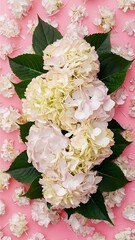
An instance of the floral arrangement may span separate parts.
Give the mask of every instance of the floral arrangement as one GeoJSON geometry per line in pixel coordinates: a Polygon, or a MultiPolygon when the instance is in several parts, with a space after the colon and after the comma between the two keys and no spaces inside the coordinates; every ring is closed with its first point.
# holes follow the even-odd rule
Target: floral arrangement
{"type": "Polygon", "coordinates": [[[113,224],[110,218],[105,204],[104,195],[105,192],[111,192],[119,189],[126,185],[129,181],[119,166],[115,161],[130,142],[125,139],[122,133],[125,130],[113,118],[115,110],[115,103],[113,99],[113,94],[123,83],[128,69],[133,62],[111,52],[110,37],[110,32],[95,34],[76,39],[70,39],[65,35],[63,37],[59,31],[39,18],[38,24],[33,34],[32,44],[35,54],[24,54],[14,58],[9,58],[10,67],[15,75],[22,81],[17,84],[14,84],[15,90],[22,102],[22,116],[21,123],[19,123],[21,140],[26,144],[26,150],[16,157],[10,167],[6,172],[20,182],[30,185],[29,189],[24,195],[21,189],[22,195],[31,199],[44,198],[49,213],[58,215],[64,209],[70,217],[73,213],[78,213],[89,219],[104,220],[113,224]]]}

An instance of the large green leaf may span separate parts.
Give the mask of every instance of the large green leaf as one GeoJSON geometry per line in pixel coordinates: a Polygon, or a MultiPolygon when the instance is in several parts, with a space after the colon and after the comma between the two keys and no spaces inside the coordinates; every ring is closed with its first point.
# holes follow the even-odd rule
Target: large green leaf
{"type": "Polygon", "coordinates": [[[114,132],[120,132],[124,131],[124,130],[120,124],[114,119],[112,119],[108,124],[108,128],[112,130],[114,132]]]}
{"type": "Polygon", "coordinates": [[[29,189],[25,194],[24,196],[25,196],[31,199],[42,198],[43,197],[42,192],[42,187],[39,183],[39,181],[40,177],[37,177],[32,183],[29,189]]]}
{"type": "Polygon", "coordinates": [[[85,40],[89,43],[90,43],[91,46],[95,46],[95,49],[100,57],[101,54],[107,53],[111,51],[110,38],[110,32],[107,33],[98,33],[90,35],[85,37],[85,40]]]}
{"type": "Polygon", "coordinates": [[[28,157],[26,151],[23,152],[18,156],[17,157],[11,165],[9,169],[5,172],[8,173],[14,178],[20,182],[28,184],[31,184],[35,179],[36,178],[41,175],[33,166],[32,164],[28,163],[28,157]]]}
{"type": "Polygon", "coordinates": [[[20,135],[21,139],[24,143],[27,142],[26,136],[27,137],[28,136],[30,127],[35,123],[31,122],[28,122],[28,123],[21,125],[23,124],[18,125],[20,126],[20,135]]]}
{"type": "Polygon", "coordinates": [[[98,74],[99,79],[104,82],[107,87],[109,91],[109,93],[111,93],[113,92],[122,85],[125,79],[126,74],[128,69],[130,66],[132,62],[133,61],[129,61],[115,54],[111,53],[106,53],[108,54],[102,54],[100,58],[99,57],[100,63],[100,71],[98,74]]]}
{"type": "Polygon", "coordinates": [[[100,191],[105,192],[109,192],[114,191],[118,189],[123,187],[124,186],[129,182],[124,175],[122,171],[115,163],[108,161],[104,161],[98,168],[97,166],[98,175],[102,176],[103,178],[101,182],[99,183],[99,187],[100,191]]]}
{"type": "Polygon", "coordinates": [[[15,90],[20,99],[24,98],[25,96],[25,92],[28,85],[31,81],[32,80],[26,80],[24,81],[23,81],[17,84],[13,84],[15,88],[15,90]]]}
{"type": "Polygon", "coordinates": [[[57,29],[50,25],[46,22],[45,22],[40,18],[38,18],[39,22],[38,21],[38,25],[35,30],[33,36],[33,48],[36,53],[40,55],[43,55],[43,50],[50,44],[51,44],[57,40],[62,38],[62,36],[61,34],[57,29]]]}
{"type": "Polygon", "coordinates": [[[43,60],[42,56],[41,56],[34,54],[24,54],[14,58],[9,58],[9,63],[12,70],[15,75],[22,80],[31,80],[36,77],[46,72],[47,71],[43,70],[43,60]]]}
{"type": "Polygon", "coordinates": [[[111,220],[108,215],[105,204],[104,203],[104,199],[100,191],[97,191],[94,195],[93,193],[89,201],[85,204],[80,203],[80,207],[78,207],[74,209],[70,208],[71,209],[65,209],[68,215],[69,216],[74,213],[77,212],[85,217],[89,219],[104,220],[105,220],[113,224],[111,220]]]}

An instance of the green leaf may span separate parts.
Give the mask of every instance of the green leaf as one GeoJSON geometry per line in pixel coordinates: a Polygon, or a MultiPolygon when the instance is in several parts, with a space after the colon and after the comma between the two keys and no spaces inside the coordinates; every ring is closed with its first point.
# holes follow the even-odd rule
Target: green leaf
{"type": "Polygon", "coordinates": [[[23,124],[18,125],[20,126],[20,135],[21,139],[24,143],[27,142],[26,136],[27,137],[28,136],[30,127],[35,123],[31,122],[28,122],[28,123],[21,125],[23,124]]]}
{"type": "Polygon", "coordinates": [[[124,131],[124,130],[120,124],[114,119],[112,119],[108,124],[108,128],[112,130],[114,132],[120,132],[124,131]]]}
{"type": "Polygon", "coordinates": [[[98,33],[90,35],[85,37],[85,40],[89,43],[90,43],[91,46],[95,46],[95,49],[100,57],[101,54],[107,53],[111,51],[110,38],[110,32],[107,33],[98,33]]]}
{"type": "Polygon", "coordinates": [[[50,25],[42,20],[41,18],[38,18],[39,22],[38,25],[35,30],[33,36],[33,48],[36,53],[40,55],[43,55],[43,51],[48,45],[53,43],[57,40],[62,38],[62,36],[60,32],[55,28],[50,25]]]}
{"type": "Polygon", "coordinates": [[[100,191],[98,191],[94,194],[92,194],[90,200],[85,204],[80,203],[80,207],[74,208],[76,209],[69,208],[71,209],[65,209],[68,215],[69,216],[74,213],[77,212],[87,218],[90,219],[104,220],[110,222],[112,224],[113,224],[111,220],[108,215],[105,204],[104,203],[104,199],[100,191]]]}
{"type": "Polygon", "coordinates": [[[41,175],[33,166],[32,164],[28,163],[28,159],[27,152],[25,151],[23,152],[18,156],[17,157],[11,165],[9,169],[5,172],[8,173],[14,178],[18,181],[26,184],[31,184],[34,180],[36,178],[41,175]]]}
{"type": "Polygon", "coordinates": [[[26,96],[24,96],[26,89],[28,85],[31,81],[32,80],[26,80],[21,82],[17,84],[15,84],[13,83],[15,90],[20,99],[24,98],[26,96]]]}
{"type": "Polygon", "coordinates": [[[122,85],[125,79],[127,71],[130,66],[132,62],[133,61],[129,61],[119,56],[112,53],[108,53],[106,54],[102,54],[100,58],[99,57],[100,63],[100,71],[98,74],[98,78],[105,83],[105,84],[109,90],[109,93],[111,93],[113,92],[122,85]]]}
{"type": "Polygon", "coordinates": [[[42,56],[41,56],[34,54],[24,54],[14,58],[9,58],[9,63],[12,70],[15,75],[22,80],[31,80],[36,77],[46,72],[43,68],[43,60],[42,56]]]}
{"type": "Polygon", "coordinates": [[[99,190],[103,192],[109,192],[114,191],[118,189],[123,187],[124,186],[129,182],[124,175],[121,169],[115,163],[107,161],[105,161],[97,168],[98,174],[99,175],[103,177],[102,181],[99,184],[99,190]]]}
{"type": "Polygon", "coordinates": [[[29,189],[23,196],[25,196],[31,199],[42,198],[43,197],[42,192],[42,188],[40,184],[39,185],[39,181],[40,177],[37,177],[32,183],[29,189]]]}

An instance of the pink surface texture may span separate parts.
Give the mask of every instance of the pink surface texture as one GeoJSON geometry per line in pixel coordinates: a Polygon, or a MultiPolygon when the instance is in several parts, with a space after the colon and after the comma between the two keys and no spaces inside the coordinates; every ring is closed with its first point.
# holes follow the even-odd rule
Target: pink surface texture
{"type": "MultiPolygon", "coordinates": [[[[6,205],[6,214],[0,217],[0,229],[3,229],[4,234],[10,236],[14,240],[18,239],[17,237],[13,236],[9,228],[8,221],[11,218],[12,214],[20,212],[26,214],[28,223],[28,231],[22,235],[19,239],[24,240],[33,233],[40,232],[45,236],[46,240],[87,240],[89,236],[83,237],[75,234],[69,226],[62,220],[57,225],[51,225],[47,228],[41,227],[31,219],[31,206],[20,207],[14,204],[12,197],[14,191],[17,186],[22,186],[22,184],[12,179],[11,178],[8,190],[0,191],[0,198],[6,205]]],[[[42,6],[40,0],[34,0],[31,8],[27,16],[21,19],[17,20],[21,28],[19,36],[12,38],[7,38],[1,35],[0,38],[0,46],[4,43],[12,43],[14,46],[14,52],[8,56],[12,57],[12,58],[21,54],[27,47],[31,45],[32,38],[32,34],[28,33],[27,24],[28,20],[36,20],[38,15],[44,20],[49,17],[52,20],[56,20],[58,23],[58,28],[61,33],[64,34],[70,21],[69,14],[68,16],[69,10],[72,6],[84,5],[84,1],[80,0],[66,0],[61,10],[56,14],[50,17],[47,14],[45,10],[42,6]]],[[[118,4],[116,0],[109,1],[107,0],[90,0],[86,2],[87,13],[89,13],[88,17],[82,22],[88,26],[89,34],[95,33],[100,31],[93,23],[94,18],[99,15],[98,10],[98,6],[107,6],[114,9],[116,22],[111,34],[111,44],[123,46],[128,43],[129,43],[135,52],[135,36],[130,36],[125,32],[121,32],[124,26],[126,21],[135,19],[135,11],[128,10],[125,14],[122,10],[118,9],[118,4]]],[[[126,205],[135,202],[135,183],[134,181],[126,185],[126,194],[122,202],[121,207],[114,208],[115,219],[114,220],[114,227],[104,222],[97,224],[89,223],[90,225],[95,227],[96,231],[105,235],[107,240],[113,240],[116,233],[123,231],[126,227],[135,228],[135,222],[124,219],[122,215],[122,211],[126,205]]],[[[125,80],[124,85],[128,93],[128,96],[125,103],[121,106],[116,107],[115,119],[123,126],[131,125],[133,129],[134,140],[132,144],[124,151],[123,155],[128,156],[130,159],[131,164],[135,165],[135,119],[128,114],[130,105],[130,101],[135,95],[135,91],[129,91],[130,83],[130,79],[135,78],[135,65],[133,62],[132,68],[129,70],[125,80]]],[[[19,131],[18,130],[12,133],[8,134],[1,129],[0,130],[0,149],[5,139],[14,139],[15,148],[21,152],[25,149],[25,146],[18,141],[19,131]]],[[[16,94],[10,99],[0,96],[0,105],[6,107],[13,106],[11,107],[18,108],[21,112],[21,104],[16,94]]],[[[11,11],[10,11],[6,0],[0,0],[0,16],[6,13],[10,17],[14,18],[11,11]]],[[[8,59],[4,60],[0,59],[0,74],[5,74],[10,71],[8,59]]],[[[0,169],[8,169],[10,164],[0,159],[0,169]]],[[[26,190],[27,186],[25,186],[26,190]]]]}

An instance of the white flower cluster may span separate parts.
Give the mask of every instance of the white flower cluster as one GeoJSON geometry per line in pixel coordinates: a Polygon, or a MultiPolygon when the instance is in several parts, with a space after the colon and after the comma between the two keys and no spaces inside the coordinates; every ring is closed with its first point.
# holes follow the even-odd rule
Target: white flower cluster
{"type": "Polygon", "coordinates": [[[33,0],[20,0],[22,1],[14,0],[7,0],[9,5],[9,10],[10,8],[13,14],[16,18],[23,18],[21,17],[26,16],[32,5],[33,0]]]}
{"type": "Polygon", "coordinates": [[[135,166],[134,166],[130,164],[129,165],[129,161],[128,158],[124,156],[119,156],[121,157],[118,157],[115,161],[116,164],[120,167],[124,174],[126,178],[130,181],[131,181],[135,180],[135,166]]]}
{"type": "Polygon", "coordinates": [[[5,210],[6,208],[5,204],[1,199],[0,201],[0,215],[4,215],[5,214],[5,210]]]}
{"type": "Polygon", "coordinates": [[[0,170],[0,191],[1,193],[4,189],[8,189],[9,182],[10,176],[10,175],[0,170]]]}
{"type": "Polygon", "coordinates": [[[115,54],[119,55],[128,60],[131,61],[133,60],[135,55],[134,50],[130,45],[131,44],[127,44],[124,46],[119,46],[121,45],[117,46],[117,45],[112,47],[111,52],[115,54]]]}
{"type": "Polygon", "coordinates": [[[88,14],[86,10],[85,6],[81,6],[80,4],[77,8],[75,5],[70,9],[69,13],[70,19],[71,17],[71,22],[77,22],[82,20],[83,18],[88,16],[88,14]]]}
{"type": "Polygon", "coordinates": [[[68,220],[65,221],[70,225],[74,232],[78,235],[85,236],[89,234],[91,234],[92,235],[95,229],[95,228],[88,225],[88,220],[83,216],[77,213],[73,214],[72,214],[68,220]]]}
{"type": "Polygon", "coordinates": [[[12,197],[12,198],[16,205],[17,204],[19,206],[25,206],[30,204],[29,199],[26,197],[21,195],[25,194],[24,187],[20,187],[22,186],[18,187],[15,189],[15,192],[13,196],[12,197]]]}
{"type": "Polygon", "coordinates": [[[123,31],[128,32],[126,33],[130,36],[135,36],[135,19],[133,20],[127,21],[123,29],[123,31]]]}
{"type": "Polygon", "coordinates": [[[51,223],[55,224],[56,223],[60,220],[60,217],[55,209],[50,208],[50,210],[48,207],[45,199],[38,199],[40,200],[35,200],[32,204],[31,215],[33,220],[37,222],[39,226],[43,226],[48,227],[49,224],[51,223]]]}
{"type": "Polygon", "coordinates": [[[106,207],[113,208],[115,206],[120,207],[121,205],[121,203],[125,195],[125,189],[123,188],[121,188],[117,190],[116,191],[107,193],[103,193],[105,199],[105,203],[106,207]]]}
{"type": "Polygon", "coordinates": [[[101,6],[103,7],[99,7],[99,12],[101,16],[102,17],[95,18],[93,23],[101,29],[105,31],[106,32],[110,31],[114,26],[115,24],[115,15],[114,10],[109,8],[106,6],[101,6]]]}
{"type": "Polygon", "coordinates": [[[128,96],[128,93],[125,87],[121,86],[123,87],[121,87],[117,90],[112,93],[111,96],[114,102],[118,105],[123,105],[125,102],[128,96]]]}
{"type": "Polygon", "coordinates": [[[135,222],[135,202],[132,202],[132,203],[126,206],[123,211],[123,217],[134,222],[135,222]]]}
{"type": "Polygon", "coordinates": [[[72,22],[67,26],[66,35],[69,39],[75,40],[81,38],[79,39],[84,38],[87,34],[88,36],[88,27],[79,22],[72,22]]]}
{"type": "Polygon", "coordinates": [[[60,10],[60,9],[63,5],[63,1],[61,0],[50,0],[52,1],[48,0],[42,0],[42,5],[46,10],[47,13],[51,15],[52,14],[54,14],[60,10]]]}
{"type": "Polygon", "coordinates": [[[12,83],[13,81],[14,83],[14,79],[13,76],[10,72],[4,75],[0,75],[0,94],[4,96],[4,97],[11,98],[15,92],[14,87],[12,83]]]}
{"type": "Polygon", "coordinates": [[[125,230],[120,232],[115,235],[114,240],[134,240],[135,238],[135,229],[127,228],[125,230]]]}
{"type": "Polygon", "coordinates": [[[4,131],[7,133],[9,133],[15,131],[17,129],[18,129],[19,126],[17,125],[17,121],[20,117],[21,116],[19,112],[18,113],[18,109],[14,109],[14,108],[10,106],[11,107],[1,107],[0,110],[0,126],[3,130],[4,131]]]}
{"type": "Polygon", "coordinates": [[[1,158],[5,161],[13,162],[15,158],[19,155],[19,151],[17,150],[15,150],[13,140],[11,139],[7,140],[9,139],[5,139],[3,144],[1,148],[1,158]]]}
{"type": "Polygon", "coordinates": [[[20,33],[20,29],[18,24],[16,20],[14,19],[7,18],[9,17],[5,14],[5,15],[0,16],[0,35],[3,35],[8,38],[15,37],[20,33]]]}
{"type": "Polygon", "coordinates": [[[121,10],[122,8],[124,13],[125,12],[130,9],[131,10],[135,10],[135,0],[117,0],[118,2],[118,6],[121,10]]]}
{"type": "Polygon", "coordinates": [[[44,235],[40,233],[36,233],[31,236],[32,237],[27,238],[27,240],[46,240],[44,236],[42,236],[44,235]]]}
{"type": "Polygon", "coordinates": [[[7,56],[12,53],[14,48],[13,45],[9,44],[11,43],[5,43],[7,44],[2,44],[0,47],[0,59],[5,60],[6,60],[7,56]]]}
{"type": "Polygon", "coordinates": [[[26,224],[27,226],[26,216],[23,214],[19,212],[20,213],[17,213],[13,214],[11,219],[9,219],[9,226],[10,230],[14,236],[18,237],[19,239],[23,233],[27,231],[27,227],[26,224]]]}
{"type": "Polygon", "coordinates": [[[50,203],[56,208],[64,208],[77,207],[81,202],[86,203],[89,199],[90,195],[97,191],[97,184],[101,181],[102,177],[96,176],[97,172],[90,171],[93,166],[101,163],[105,158],[110,156],[111,152],[111,146],[114,144],[112,131],[108,128],[108,122],[112,119],[114,112],[114,107],[115,103],[107,93],[108,89],[101,81],[97,79],[97,75],[99,68],[98,56],[94,47],[92,47],[83,39],[72,40],[65,37],[57,41],[52,44],[47,46],[43,53],[44,63],[44,69],[49,71],[45,74],[33,79],[26,89],[25,97],[22,101],[23,113],[28,121],[35,121],[35,125],[32,126],[27,137],[27,147],[28,161],[33,164],[36,169],[43,174],[40,183],[43,188],[43,195],[46,201],[50,203]]]}

